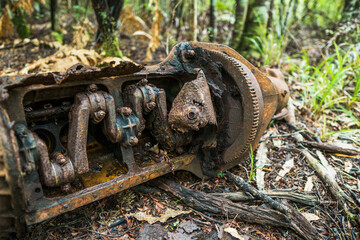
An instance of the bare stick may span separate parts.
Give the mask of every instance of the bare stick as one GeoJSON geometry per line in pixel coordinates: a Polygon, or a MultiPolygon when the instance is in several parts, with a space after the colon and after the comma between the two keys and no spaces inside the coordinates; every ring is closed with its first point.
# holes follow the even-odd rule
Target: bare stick
{"type": "MultiPolygon", "coordinates": [[[[316,196],[307,194],[303,194],[290,191],[274,190],[265,190],[260,192],[272,198],[277,198],[290,200],[294,202],[297,202],[302,204],[314,206],[318,204],[319,202],[316,196]]],[[[254,200],[255,198],[246,194],[245,192],[232,192],[230,193],[211,193],[211,195],[228,199],[235,202],[254,200]]]]}
{"type": "Polygon", "coordinates": [[[263,201],[269,205],[274,209],[279,211],[285,214],[289,214],[290,211],[289,208],[274,200],[258,190],[253,187],[249,184],[244,181],[241,177],[235,175],[228,171],[226,173],[235,184],[242,188],[246,192],[250,193],[254,197],[263,201]]]}
{"type": "Polygon", "coordinates": [[[334,176],[314,157],[306,150],[301,150],[301,152],[305,157],[308,163],[317,173],[319,177],[329,189],[333,197],[337,200],[347,216],[350,220],[353,225],[356,226],[360,223],[359,219],[360,218],[350,212],[346,202],[346,200],[353,202],[345,193],[341,188],[336,181],[335,176],[334,176]]]}
{"type": "Polygon", "coordinates": [[[314,142],[308,141],[303,141],[302,144],[308,147],[317,148],[322,150],[326,152],[333,153],[339,153],[349,155],[360,155],[360,151],[357,150],[344,148],[336,146],[331,144],[314,142]]]}

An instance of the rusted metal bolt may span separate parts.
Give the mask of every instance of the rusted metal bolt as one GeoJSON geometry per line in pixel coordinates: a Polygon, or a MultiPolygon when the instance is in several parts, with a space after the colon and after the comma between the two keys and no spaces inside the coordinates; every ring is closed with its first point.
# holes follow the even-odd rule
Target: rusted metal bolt
{"type": "Polygon", "coordinates": [[[99,89],[98,88],[96,84],[92,84],[90,85],[89,85],[88,89],[89,91],[94,93],[95,92],[99,89]]]}
{"type": "Polygon", "coordinates": [[[138,138],[136,137],[132,137],[134,136],[130,137],[128,143],[132,146],[136,145],[138,142],[138,138]]]}
{"type": "Polygon", "coordinates": [[[198,114],[194,111],[190,111],[188,114],[188,118],[191,120],[195,119],[197,115],[198,114]]]}
{"type": "Polygon", "coordinates": [[[46,109],[51,109],[53,107],[52,104],[48,103],[46,104],[44,104],[43,108],[46,109]]]}
{"type": "Polygon", "coordinates": [[[56,162],[61,166],[64,166],[65,165],[67,161],[65,156],[63,154],[59,153],[55,153],[54,155],[55,161],[56,162]]]}
{"type": "Polygon", "coordinates": [[[148,84],[148,80],[147,79],[143,79],[139,81],[137,85],[140,86],[146,86],[148,84]]]}
{"type": "Polygon", "coordinates": [[[128,107],[121,107],[117,109],[118,114],[121,114],[127,116],[131,115],[132,111],[132,109],[128,107]]]}
{"type": "Polygon", "coordinates": [[[30,107],[26,107],[24,108],[25,112],[30,112],[34,110],[30,107]]]}
{"type": "Polygon", "coordinates": [[[103,110],[100,110],[96,112],[95,111],[94,116],[95,120],[99,122],[100,121],[104,118],[106,114],[103,110]]]}
{"type": "Polygon", "coordinates": [[[195,54],[195,51],[193,50],[186,50],[184,53],[184,57],[188,59],[190,59],[194,58],[195,54]]]}
{"type": "Polygon", "coordinates": [[[71,106],[71,103],[66,101],[64,101],[63,103],[62,101],[62,106],[71,106]]]}
{"type": "Polygon", "coordinates": [[[154,109],[156,107],[156,103],[152,101],[150,103],[149,101],[146,105],[146,107],[149,111],[154,109]]]}
{"type": "Polygon", "coordinates": [[[10,96],[7,89],[1,88],[0,91],[0,101],[6,101],[9,97],[10,96]]]}
{"type": "Polygon", "coordinates": [[[189,107],[187,111],[187,118],[190,120],[194,120],[198,118],[199,112],[199,111],[197,107],[189,107]]]}
{"type": "MultiPolygon", "coordinates": [[[[66,184],[61,186],[61,190],[66,193],[70,192],[72,188],[70,183],[68,183],[66,184]]],[[[66,204],[63,206],[66,210],[68,207],[68,205],[66,204]]]]}

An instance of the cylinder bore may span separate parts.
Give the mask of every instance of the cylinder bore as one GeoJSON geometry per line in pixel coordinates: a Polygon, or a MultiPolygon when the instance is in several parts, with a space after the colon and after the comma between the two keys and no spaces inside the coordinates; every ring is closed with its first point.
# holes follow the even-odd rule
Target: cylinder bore
{"type": "Polygon", "coordinates": [[[49,131],[45,129],[35,129],[34,132],[43,140],[47,147],[49,154],[53,153],[55,149],[56,143],[56,139],[54,135],[49,131]]]}

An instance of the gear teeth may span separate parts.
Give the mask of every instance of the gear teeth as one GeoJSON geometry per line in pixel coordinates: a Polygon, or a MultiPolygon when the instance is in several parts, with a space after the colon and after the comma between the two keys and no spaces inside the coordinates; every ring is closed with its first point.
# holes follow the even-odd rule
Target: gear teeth
{"type": "Polygon", "coordinates": [[[227,61],[229,61],[241,74],[244,78],[249,91],[251,96],[253,116],[253,120],[250,133],[241,151],[237,152],[237,153],[230,161],[226,161],[227,163],[235,160],[239,158],[244,152],[248,150],[250,146],[253,142],[255,140],[257,131],[259,124],[259,119],[260,111],[258,98],[255,87],[252,82],[249,76],[240,64],[239,60],[238,60],[234,58],[230,57],[224,53],[217,51],[209,50],[211,53],[216,54],[220,56],[227,61]]]}

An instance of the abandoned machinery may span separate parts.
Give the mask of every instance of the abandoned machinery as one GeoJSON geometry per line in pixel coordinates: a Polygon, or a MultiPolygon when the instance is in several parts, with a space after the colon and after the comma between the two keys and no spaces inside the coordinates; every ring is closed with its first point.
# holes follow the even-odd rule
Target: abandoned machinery
{"type": "Polygon", "coordinates": [[[250,146],[255,147],[274,114],[280,112],[288,100],[288,89],[279,72],[266,68],[257,69],[231,48],[221,45],[190,42],[184,42],[175,46],[167,58],[158,65],[144,67],[130,62],[124,62],[101,69],[77,64],[64,73],[48,73],[0,77],[0,237],[17,233],[19,238],[26,230],[26,226],[40,222],[176,170],[187,170],[198,176],[216,176],[219,172],[230,168],[247,159],[250,146]]]}

